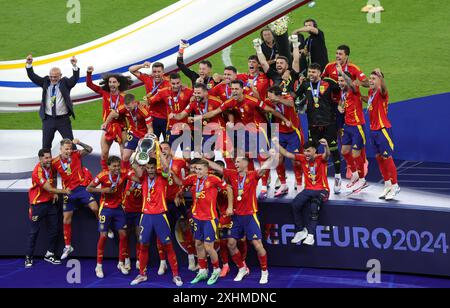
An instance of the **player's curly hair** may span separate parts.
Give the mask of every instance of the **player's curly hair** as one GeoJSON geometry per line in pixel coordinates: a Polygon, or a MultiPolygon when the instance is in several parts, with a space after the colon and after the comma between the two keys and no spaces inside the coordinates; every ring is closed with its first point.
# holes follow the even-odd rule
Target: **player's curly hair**
{"type": "Polygon", "coordinates": [[[133,83],[131,77],[129,76],[125,76],[121,74],[115,73],[107,73],[109,74],[105,74],[101,77],[104,79],[100,82],[100,87],[101,85],[102,89],[109,92],[110,91],[109,84],[109,79],[111,78],[115,78],[119,83],[119,91],[122,92],[128,90],[133,83]]]}

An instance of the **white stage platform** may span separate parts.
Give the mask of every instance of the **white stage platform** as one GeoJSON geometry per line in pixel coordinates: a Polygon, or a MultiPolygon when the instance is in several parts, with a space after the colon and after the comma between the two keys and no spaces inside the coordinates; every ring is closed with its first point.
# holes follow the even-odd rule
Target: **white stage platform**
{"type": "MultiPolygon", "coordinates": [[[[0,174],[5,175],[10,175],[7,180],[0,180],[0,190],[22,191],[28,189],[31,184],[30,173],[37,162],[37,153],[41,145],[41,131],[37,130],[30,131],[18,130],[2,130],[0,133],[0,149],[9,149],[0,153],[0,174]],[[14,178],[14,174],[19,175],[14,178]]],[[[450,208],[450,199],[448,195],[403,187],[401,193],[397,196],[395,201],[388,202],[378,199],[378,196],[383,189],[383,185],[378,183],[370,183],[370,186],[362,192],[356,195],[347,196],[345,191],[338,195],[331,193],[330,200],[332,201],[358,203],[370,203],[374,205],[404,205],[435,208],[450,208]]],[[[92,156],[93,161],[99,159],[100,153],[100,141],[101,131],[81,130],[74,131],[74,136],[83,142],[93,146],[94,150],[92,156]]],[[[274,189],[269,189],[269,199],[274,202],[286,203],[295,197],[296,193],[293,173],[288,170],[288,186],[290,189],[289,195],[279,199],[273,198],[274,189]]],[[[54,146],[52,150],[53,155],[57,155],[59,151],[58,143],[61,138],[58,133],[54,140],[54,146]]],[[[111,154],[116,155],[120,155],[118,144],[114,144],[111,149],[111,154]]],[[[276,172],[272,170],[271,175],[272,188],[276,180],[276,172]]],[[[331,188],[335,179],[329,178],[331,188]]],[[[343,188],[347,182],[344,180],[343,188]]]]}

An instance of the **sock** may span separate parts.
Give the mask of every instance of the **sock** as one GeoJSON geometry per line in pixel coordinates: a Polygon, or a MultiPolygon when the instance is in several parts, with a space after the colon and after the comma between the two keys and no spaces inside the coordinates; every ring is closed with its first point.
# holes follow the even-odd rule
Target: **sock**
{"type": "Polygon", "coordinates": [[[214,271],[215,270],[219,268],[220,268],[219,261],[219,260],[214,261],[216,262],[211,261],[214,271]]]}
{"type": "Polygon", "coordinates": [[[355,165],[358,172],[359,178],[361,178],[361,179],[365,177],[364,170],[365,159],[364,159],[361,154],[360,156],[352,158],[354,159],[354,165],[355,165]]]}
{"type": "Polygon", "coordinates": [[[97,249],[97,264],[102,264],[104,253],[104,249],[107,239],[107,237],[102,235],[101,234],[98,240],[97,249]]]}
{"type": "Polygon", "coordinates": [[[196,252],[194,239],[191,231],[188,227],[187,229],[183,231],[183,233],[186,245],[186,249],[189,255],[194,255],[196,252]]]}
{"type": "Polygon", "coordinates": [[[206,271],[207,267],[207,259],[205,258],[198,258],[198,264],[200,269],[205,269],[206,271]]]}
{"type": "Polygon", "coordinates": [[[261,269],[262,271],[266,271],[267,269],[267,254],[263,255],[265,256],[258,256],[258,261],[259,259],[261,269]]]}
{"type": "Polygon", "coordinates": [[[140,266],[140,275],[145,276],[146,274],[147,266],[149,255],[148,245],[141,244],[140,252],[139,256],[140,266]]]}
{"type": "Polygon", "coordinates": [[[228,251],[227,240],[225,239],[221,239],[220,242],[220,257],[222,261],[223,264],[227,264],[229,261],[228,251]]]}
{"type": "Polygon", "coordinates": [[[242,257],[239,251],[234,255],[233,254],[232,259],[234,263],[239,267],[237,268],[242,268],[244,267],[244,263],[243,262],[242,257]]]}
{"type": "Polygon", "coordinates": [[[108,170],[107,160],[103,159],[101,159],[101,164],[102,170],[108,170]]]}
{"type": "Polygon", "coordinates": [[[285,184],[286,184],[286,170],[284,164],[281,164],[277,166],[276,171],[278,175],[278,177],[282,185],[285,184]]]}
{"type": "Polygon", "coordinates": [[[331,153],[331,154],[333,161],[335,173],[335,175],[339,174],[340,176],[341,172],[341,160],[339,151],[336,146],[336,149],[332,150],[331,153]]]}
{"type": "Polygon", "coordinates": [[[139,260],[140,251],[141,247],[141,245],[138,241],[136,244],[136,259],[139,260]]]}
{"type": "Polygon", "coordinates": [[[387,170],[385,169],[384,158],[381,156],[377,156],[376,158],[380,171],[381,174],[385,182],[389,180],[390,180],[389,174],[387,170]]]}
{"type": "Polygon", "coordinates": [[[299,186],[303,185],[302,184],[302,178],[303,172],[301,168],[301,165],[297,163],[294,163],[293,169],[294,167],[294,172],[296,180],[296,184],[299,186]]]}
{"type": "Polygon", "coordinates": [[[352,173],[356,172],[357,170],[354,160],[353,156],[352,156],[351,152],[346,153],[348,154],[343,155],[344,158],[347,164],[347,165],[350,169],[352,173]]]}
{"type": "Polygon", "coordinates": [[[165,243],[164,248],[167,253],[168,261],[170,265],[172,271],[173,277],[179,276],[178,264],[175,252],[173,246],[171,242],[170,242],[166,244],[165,243]]]}
{"type": "Polygon", "coordinates": [[[64,224],[64,231],[63,229],[65,245],[67,246],[71,246],[71,239],[72,233],[71,224],[64,224]]]}
{"type": "Polygon", "coordinates": [[[389,175],[389,177],[393,185],[397,184],[398,183],[397,176],[397,169],[395,165],[395,163],[392,157],[387,158],[389,159],[385,159],[383,163],[385,167],[385,169],[389,175]]]}
{"type": "Polygon", "coordinates": [[[242,260],[245,261],[247,256],[247,241],[245,240],[239,240],[237,243],[238,248],[242,257],[242,260]]]}
{"type": "Polygon", "coordinates": [[[165,261],[166,260],[166,256],[163,245],[162,244],[158,237],[157,239],[157,246],[159,257],[161,261],[165,261]]]}
{"type": "Polygon", "coordinates": [[[122,262],[126,259],[124,258],[128,258],[128,249],[127,236],[125,235],[119,235],[119,262],[122,262]]]}

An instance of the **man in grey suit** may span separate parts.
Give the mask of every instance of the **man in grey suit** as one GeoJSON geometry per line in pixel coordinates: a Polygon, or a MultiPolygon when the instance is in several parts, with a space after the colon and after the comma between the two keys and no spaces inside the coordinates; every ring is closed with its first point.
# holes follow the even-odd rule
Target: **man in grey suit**
{"type": "Polygon", "coordinates": [[[63,138],[67,138],[73,140],[73,135],[70,117],[71,115],[75,120],[75,115],[73,109],[73,105],[70,96],[70,91],[77,83],[79,79],[79,69],[76,65],[78,60],[73,56],[70,61],[73,67],[73,74],[71,78],[62,77],[61,70],[55,67],[51,69],[48,76],[42,77],[35,74],[32,66],[33,60],[32,54],[26,58],[26,68],[29,79],[35,84],[43,89],[39,115],[42,121],[42,147],[46,149],[51,149],[54,136],[57,130],[63,138]]]}

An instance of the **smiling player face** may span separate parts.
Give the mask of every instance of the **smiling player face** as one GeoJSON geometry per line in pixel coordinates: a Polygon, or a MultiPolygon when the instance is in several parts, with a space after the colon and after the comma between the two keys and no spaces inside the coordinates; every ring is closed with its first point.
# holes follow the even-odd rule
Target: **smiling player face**
{"type": "Polygon", "coordinates": [[[232,81],[234,81],[236,78],[236,74],[231,70],[224,70],[224,76],[223,74],[224,80],[224,82],[228,84],[232,81]]]}
{"type": "Polygon", "coordinates": [[[199,73],[200,77],[204,78],[210,75],[211,71],[211,68],[208,67],[208,65],[202,63],[200,64],[199,65],[199,73]]]}
{"type": "Polygon", "coordinates": [[[304,154],[305,156],[307,161],[310,161],[314,159],[315,158],[316,150],[316,149],[312,147],[308,147],[310,148],[304,149],[304,154]]]}
{"type": "Polygon", "coordinates": [[[111,93],[112,91],[113,93],[118,91],[120,84],[116,78],[114,77],[110,77],[108,81],[108,85],[111,93]]]}
{"type": "Polygon", "coordinates": [[[202,88],[194,88],[194,94],[193,94],[196,101],[199,102],[203,101],[207,96],[207,94],[208,92],[203,90],[202,88]]]}
{"type": "Polygon", "coordinates": [[[114,175],[118,175],[120,171],[120,162],[114,162],[109,165],[108,164],[108,168],[111,174],[114,175]]]}
{"type": "Polygon", "coordinates": [[[51,165],[52,157],[50,153],[45,153],[43,157],[40,157],[40,162],[43,167],[48,169],[49,167],[50,169],[51,165]]]}
{"type": "Polygon", "coordinates": [[[237,100],[241,99],[243,94],[243,90],[240,86],[239,84],[232,83],[231,86],[232,97],[237,100]]]}
{"type": "Polygon", "coordinates": [[[374,74],[371,74],[369,78],[369,88],[373,90],[377,89],[379,87],[380,79],[379,77],[374,74]]]}
{"type": "Polygon", "coordinates": [[[250,74],[252,74],[252,75],[257,73],[259,69],[259,63],[255,60],[249,60],[248,63],[248,69],[250,74]]]}
{"type": "Polygon", "coordinates": [[[65,144],[60,147],[60,149],[61,157],[66,160],[70,157],[73,151],[72,148],[72,144],[65,144]]]}
{"type": "Polygon", "coordinates": [[[177,92],[179,91],[182,85],[181,80],[179,79],[171,79],[170,81],[172,89],[172,91],[177,92]]]}
{"type": "Polygon", "coordinates": [[[345,65],[343,64],[347,63],[348,57],[345,53],[345,51],[343,50],[337,50],[336,53],[336,62],[337,62],[342,65],[345,65]]]}
{"type": "Polygon", "coordinates": [[[246,172],[248,168],[248,164],[247,160],[246,160],[242,158],[238,157],[235,161],[235,166],[238,172],[246,172]]]}
{"type": "Polygon", "coordinates": [[[160,82],[162,79],[164,72],[163,68],[159,67],[152,67],[152,75],[156,82],[160,82]]]}
{"type": "Polygon", "coordinates": [[[282,59],[277,59],[276,62],[276,70],[279,74],[283,74],[288,68],[288,64],[286,60],[282,59]]]}

